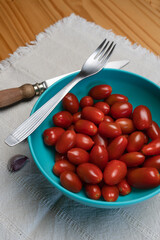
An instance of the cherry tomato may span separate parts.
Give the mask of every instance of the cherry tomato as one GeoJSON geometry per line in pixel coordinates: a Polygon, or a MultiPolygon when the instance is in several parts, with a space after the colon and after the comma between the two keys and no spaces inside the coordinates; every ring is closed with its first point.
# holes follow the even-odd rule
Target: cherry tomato
{"type": "Polygon", "coordinates": [[[117,184],[126,176],[127,172],[127,167],[125,163],[121,161],[117,160],[113,160],[109,162],[108,162],[104,170],[103,177],[104,175],[104,182],[109,185],[113,185],[117,184]]]}
{"type": "Polygon", "coordinates": [[[130,117],[130,116],[132,112],[132,105],[128,102],[115,102],[111,107],[111,108],[110,112],[112,117],[116,119],[119,118],[126,118],[130,117]]]}
{"type": "Polygon", "coordinates": [[[61,160],[67,160],[67,156],[65,154],[61,154],[57,152],[55,152],[55,162],[57,162],[61,160]]]}
{"type": "Polygon", "coordinates": [[[94,99],[99,100],[107,98],[111,94],[112,90],[111,86],[107,85],[103,84],[105,85],[98,85],[94,87],[90,90],[89,95],[94,99]]]}
{"type": "Polygon", "coordinates": [[[143,130],[149,128],[152,122],[152,118],[150,110],[148,109],[149,108],[143,105],[140,105],[136,107],[133,112],[133,120],[135,127],[139,130],[143,130]]]}
{"type": "Polygon", "coordinates": [[[73,114],[73,123],[77,122],[80,118],[81,120],[81,112],[76,112],[78,113],[73,114]]]}
{"type": "Polygon", "coordinates": [[[119,195],[119,191],[117,187],[118,186],[112,186],[104,185],[102,188],[102,195],[105,201],[112,202],[116,201],[117,200],[119,195]]]}
{"type": "Polygon", "coordinates": [[[143,165],[143,167],[153,167],[157,169],[159,172],[160,170],[160,155],[155,156],[151,157],[150,157],[146,159],[143,165]]]}
{"type": "Polygon", "coordinates": [[[103,121],[104,117],[104,113],[99,109],[95,107],[89,106],[85,107],[82,110],[82,118],[88,120],[89,120],[94,123],[97,124],[98,124],[103,121]]]}
{"type": "Polygon", "coordinates": [[[43,136],[45,144],[49,146],[54,146],[59,138],[65,130],[61,128],[57,127],[51,127],[53,128],[49,128],[44,131],[43,136]]]}
{"type": "Polygon", "coordinates": [[[109,160],[115,159],[119,159],[124,152],[126,148],[128,141],[126,137],[124,136],[119,136],[117,137],[111,141],[111,142],[107,148],[108,153],[109,157],[109,160]]]}
{"type": "Polygon", "coordinates": [[[108,153],[105,147],[104,147],[100,145],[95,145],[92,149],[90,153],[90,162],[96,165],[102,170],[104,169],[108,161],[108,153]]]}
{"type": "Polygon", "coordinates": [[[158,139],[156,138],[160,138],[160,129],[157,123],[153,121],[152,122],[149,128],[147,130],[146,128],[146,133],[150,139],[151,138],[153,140],[158,139]]]}
{"type": "Polygon", "coordinates": [[[97,200],[101,197],[101,192],[100,187],[96,184],[86,184],[85,187],[85,191],[87,196],[92,199],[97,200]]]}
{"type": "Polygon", "coordinates": [[[57,142],[55,147],[56,151],[63,154],[67,152],[67,151],[75,146],[76,142],[76,133],[72,130],[68,130],[64,132],[60,137],[57,142]]]}
{"type": "Polygon", "coordinates": [[[79,177],[80,177],[83,182],[92,184],[96,184],[102,181],[102,179],[103,175],[101,170],[95,165],[91,163],[82,163],[84,164],[80,164],[77,168],[77,173],[79,177]]]}
{"type": "Polygon", "coordinates": [[[101,110],[105,115],[109,113],[110,109],[110,107],[107,103],[103,102],[98,102],[94,104],[94,108],[95,107],[101,110]]]}
{"type": "Polygon", "coordinates": [[[82,108],[88,106],[93,106],[94,102],[92,97],[90,96],[85,96],[81,99],[80,103],[80,107],[82,108]]]}
{"type": "Polygon", "coordinates": [[[79,108],[79,102],[76,96],[72,93],[68,93],[63,99],[62,101],[63,107],[63,108],[73,114],[74,113],[78,112],[79,108]]]}
{"type": "Polygon", "coordinates": [[[134,130],[135,132],[135,128],[132,120],[128,118],[120,118],[115,121],[115,122],[119,124],[121,128],[122,132],[122,134],[129,134],[133,132],[134,130]]]}
{"type": "Polygon", "coordinates": [[[67,156],[70,162],[76,165],[78,165],[89,161],[89,153],[83,149],[79,148],[74,148],[70,149],[67,153],[67,156]]]}
{"type": "Polygon", "coordinates": [[[144,162],[145,158],[145,157],[142,153],[138,152],[129,152],[131,153],[127,153],[121,156],[122,157],[118,160],[125,162],[128,168],[129,167],[135,167],[140,165],[144,162]]]}
{"type": "Polygon", "coordinates": [[[77,133],[76,136],[76,146],[77,148],[81,148],[85,150],[90,150],[94,143],[94,142],[88,135],[77,133]]]}
{"type": "Polygon", "coordinates": [[[53,122],[56,126],[60,127],[65,128],[69,127],[72,123],[73,119],[72,115],[68,112],[66,111],[61,111],[57,113],[53,116],[53,122]]]}
{"type": "Polygon", "coordinates": [[[58,176],[60,176],[60,175],[62,172],[66,171],[66,170],[75,172],[75,166],[68,161],[66,160],[60,160],[54,164],[53,169],[53,173],[58,176]]]}
{"type": "Polygon", "coordinates": [[[103,122],[114,122],[113,118],[109,117],[111,116],[105,115],[104,118],[103,122]]]}
{"type": "Polygon", "coordinates": [[[128,102],[128,98],[125,96],[121,94],[114,94],[110,95],[106,100],[105,98],[105,102],[109,104],[110,106],[114,104],[116,102],[128,102]]]}
{"type": "Polygon", "coordinates": [[[102,137],[102,136],[97,133],[97,134],[92,137],[93,140],[95,145],[100,145],[105,147],[106,148],[107,148],[108,142],[108,140],[107,139],[102,137]]]}
{"type": "Polygon", "coordinates": [[[75,130],[80,133],[86,134],[92,136],[96,134],[98,129],[97,128],[96,126],[93,122],[86,120],[81,119],[79,120],[75,123],[75,130]]]}
{"type": "Polygon", "coordinates": [[[153,140],[148,144],[143,147],[142,150],[141,150],[144,155],[159,155],[160,153],[160,138],[156,138],[158,139],[153,140]]]}
{"type": "Polygon", "coordinates": [[[148,167],[143,167],[141,168],[137,168],[129,171],[127,175],[127,182],[133,187],[143,189],[153,188],[158,186],[159,184],[159,173],[157,169],[156,168],[148,167]]]}
{"type": "Polygon", "coordinates": [[[124,196],[129,194],[131,192],[131,188],[127,181],[125,180],[127,179],[123,179],[119,184],[118,182],[117,188],[118,186],[119,194],[124,196]]]}
{"type": "Polygon", "coordinates": [[[62,186],[68,190],[72,192],[77,193],[81,191],[82,187],[82,183],[79,177],[74,172],[70,171],[64,171],[60,176],[60,181],[62,186]]]}
{"type": "Polygon", "coordinates": [[[99,134],[103,136],[104,137],[110,138],[114,138],[122,134],[122,132],[119,124],[115,123],[116,122],[112,123],[101,122],[99,125],[99,129],[98,130],[99,134]]]}
{"type": "Polygon", "coordinates": [[[131,134],[128,138],[128,142],[127,149],[128,152],[138,152],[140,149],[141,151],[141,149],[145,142],[145,137],[143,133],[144,132],[138,131],[136,131],[132,133],[131,134]]]}

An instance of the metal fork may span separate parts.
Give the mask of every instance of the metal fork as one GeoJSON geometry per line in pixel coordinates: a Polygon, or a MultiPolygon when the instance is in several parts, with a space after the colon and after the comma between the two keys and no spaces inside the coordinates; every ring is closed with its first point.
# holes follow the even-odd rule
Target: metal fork
{"type": "Polygon", "coordinates": [[[99,72],[104,66],[110,57],[116,45],[114,42],[110,42],[105,39],[93,53],[86,61],[82,67],[82,68],[78,75],[69,83],[61,90],[48,101],[33,114],[26,120],[7,137],[5,141],[9,146],[13,146],[21,142],[29,136],[45,119],[53,110],[57,105],[70,90],[80,81],[86,78],[99,72]]]}

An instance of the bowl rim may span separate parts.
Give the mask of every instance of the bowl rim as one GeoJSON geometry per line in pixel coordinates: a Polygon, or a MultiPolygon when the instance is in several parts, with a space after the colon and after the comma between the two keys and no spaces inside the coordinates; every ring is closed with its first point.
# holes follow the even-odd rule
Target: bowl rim
{"type": "MultiPolygon", "coordinates": [[[[137,199],[129,200],[121,202],[110,202],[99,200],[95,200],[87,198],[88,197],[85,198],[81,196],[76,193],[71,192],[63,187],[59,184],[54,181],[44,170],[39,163],[39,162],[35,154],[32,143],[32,139],[31,134],[28,138],[28,142],[30,151],[34,160],[40,171],[47,179],[50,183],[67,196],[71,197],[70,198],[85,204],[89,205],[93,205],[97,207],[122,207],[132,205],[146,200],[154,196],[159,193],[160,193],[160,187],[153,192],[148,194],[148,195],[141,197],[137,199]]],[[[148,79],[138,74],[130,72],[125,70],[115,69],[109,69],[105,68],[101,71],[113,71],[120,72],[126,74],[132,75],[134,76],[142,79],[153,85],[160,90],[160,86],[148,79]]],[[[78,73],[72,73],[60,79],[50,86],[38,99],[34,105],[31,111],[30,115],[34,113],[36,109],[37,106],[41,100],[42,97],[46,94],[47,94],[51,87],[53,87],[60,82],[69,77],[76,75],[78,73]]]]}

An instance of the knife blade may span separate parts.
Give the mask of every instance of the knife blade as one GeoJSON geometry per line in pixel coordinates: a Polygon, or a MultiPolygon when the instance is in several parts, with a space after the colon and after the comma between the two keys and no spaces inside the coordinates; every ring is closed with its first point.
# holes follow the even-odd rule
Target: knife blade
{"type": "MultiPolygon", "coordinates": [[[[35,96],[38,96],[42,94],[46,89],[59,80],[71,74],[80,72],[79,71],[79,70],[72,72],[55,77],[44,81],[40,83],[37,83],[33,85],[29,84],[25,84],[20,87],[16,88],[9,89],[3,90],[0,91],[0,108],[3,108],[14,104],[23,100],[27,100],[31,99],[35,96]]],[[[116,61],[108,62],[105,66],[105,68],[120,69],[127,65],[129,62],[129,60],[122,60],[120,61],[116,61]]]]}

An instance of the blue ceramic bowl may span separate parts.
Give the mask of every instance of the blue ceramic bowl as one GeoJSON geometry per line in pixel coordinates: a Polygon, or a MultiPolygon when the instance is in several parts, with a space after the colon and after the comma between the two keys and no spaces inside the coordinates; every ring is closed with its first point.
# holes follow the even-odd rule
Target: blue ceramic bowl
{"type": "MultiPolygon", "coordinates": [[[[53,126],[52,117],[55,113],[62,110],[62,103],[59,103],[52,113],[48,117],[28,139],[30,150],[34,159],[34,160],[42,173],[52,184],[64,194],[70,198],[83,204],[88,205],[93,207],[106,208],[117,208],[127,206],[141,202],[148,199],[152,197],[160,192],[160,187],[155,188],[147,190],[143,190],[133,189],[129,195],[125,196],[119,196],[117,202],[107,202],[102,199],[96,201],[91,199],[87,198],[83,190],[78,193],[73,193],[67,190],[60,185],[60,179],[53,174],[52,170],[54,163],[54,152],[53,148],[48,147],[44,144],[43,140],[42,135],[45,129],[53,126]]],[[[120,70],[104,69],[99,73],[80,82],[73,88],[71,92],[77,96],[79,100],[84,96],[88,94],[89,90],[94,86],[100,84],[108,84],[112,86],[112,93],[119,93],[127,96],[132,104],[134,109],[138,105],[146,105],[151,111],[154,122],[155,120],[160,126],[160,113],[159,109],[160,99],[160,87],[148,80],[138,75],[125,71],[120,70]]],[[[53,85],[49,88],[41,95],[36,103],[33,108],[31,114],[33,113],[60,90],[69,82],[70,82],[76,74],[72,74],[60,80],[53,85]]]]}

